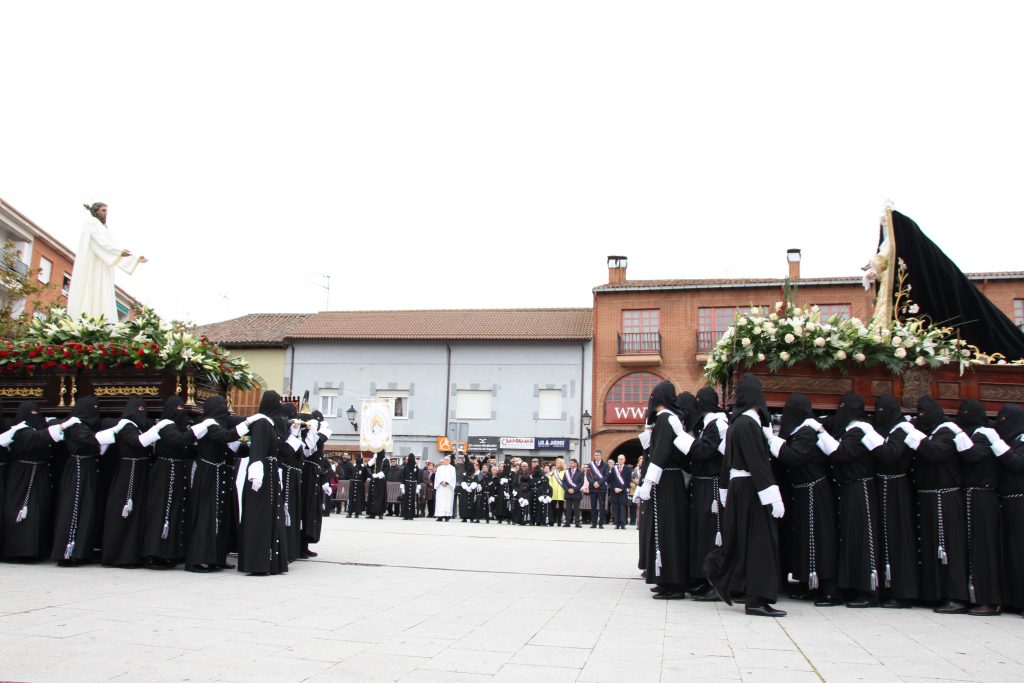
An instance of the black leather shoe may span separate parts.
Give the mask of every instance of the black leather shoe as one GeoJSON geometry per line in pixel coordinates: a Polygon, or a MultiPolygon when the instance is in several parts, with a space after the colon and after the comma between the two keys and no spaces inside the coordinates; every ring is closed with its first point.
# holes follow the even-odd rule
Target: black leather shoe
{"type": "Polygon", "coordinates": [[[817,607],[829,607],[842,605],[843,601],[840,597],[832,596],[824,596],[820,599],[815,601],[814,604],[817,607]]]}
{"type": "Polygon", "coordinates": [[[814,600],[817,596],[816,591],[806,590],[801,591],[797,591],[791,592],[788,595],[789,598],[795,600],[807,601],[814,600]]]}
{"type": "Polygon", "coordinates": [[[655,593],[652,597],[658,600],[683,600],[686,596],[684,592],[680,591],[664,591],[666,592],[655,593]]]}
{"type": "Polygon", "coordinates": [[[999,612],[998,608],[988,605],[979,605],[971,609],[970,609],[968,613],[973,616],[998,616],[1000,612],[999,612]]]}
{"type": "Polygon", "coordinates": [[[184,569],[188,572],[199,573],[210,573],[210,569],[204,566],[200,565],[186,565],[184,569]]]}
{"type": "Polygon", "coordinates": [[[307,548],[307,549],[303,552],[310,557],[317,557],[318,555],[319,554],[307,548]]]}
{"type": "Polygon", "coordinates": [[[650,592],[655,593],[665,592],[669,590],[664,587],[657,585],[650,587],[650,592]]]}
{"type": "Polygon", "coordinates": [[[891,598],[879,604],[881,608],[892,609],[908,609],[912,607],[911,601],[891,598]]]}
{"type": "Polygon", "coordinates": [[[860,599],[847,602],[846,605],[849,608],[869,608],[877,605],[877,603],[872,602],[868,600],[863,599],[860,599]]]}
{"type": "Polygon", "coordinates": [[[784,617],[788,614],[784,611],[773,608],[769,605],[765,605],[758,607],[745,607],[745,612],[747,615],[756,616],[772,617],[776,618],[780,617],[784,617]]]}
{"type": "Polygon", "coordinates": [[[709,602],[718,601],[719,599],[714,590],[709,588],[708,590],[691,593],[691,597],[694,601],[703,602],[709,602]]]}
{"type": "Polygon", "coordinates": [[[597,528],[595,524],[591,524],[590,527],[591,528],[593,528],[591,529],[597,528]]]}
{"type": "Polygon", "coordinates": [[[962,614],[967,613],[968,609],[967,605],[961,602],[951,600],[946,603],[938,607],[934,608],[933,612],[940,614],[962,614]]]}
{"type": "Polygon", "coordinates": [[[575,528],[582,528],[582,525],[581,524],[577,524],[576,523],[575,528]]]}

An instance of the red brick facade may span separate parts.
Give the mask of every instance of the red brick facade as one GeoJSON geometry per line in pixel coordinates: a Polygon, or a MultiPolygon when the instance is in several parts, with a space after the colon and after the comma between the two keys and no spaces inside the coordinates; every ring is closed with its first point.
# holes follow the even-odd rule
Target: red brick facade
{"type": "MultiPolygon", "coordinates": [[[[651,373],[674,383],[678,391],[695,391],[704,386],[703,369],[707,356],[698,352],[699,308],[769,306],[782,299],[782,280],[686,281],[626,281],[624,269],[610,269],[609,284],[594,289],[593,423],[593,451],[601,449],[605,457],[622,449],[632,461],[640,448],[635,438],[642,425],[607,423],[604,417],[609,393],[619,380],[635,372],[651,373]],[[619,336],[623,331],[623,310],[659,310],[660,354],[619,354],[619,336]]],[[[858,278],[800,280],[794,296],[798,305],[849,304],[852,315],[867,321],[873,310],[873,293],[865,291],[858,278]]],[[[1024,278],[1017,274],[1016,279],[978,279],[978,285],[1012,319],[1014,298],[1024,298],[1024,278]]]]}
{"type": "MultiPolygon", "coordinates": [[[[33,243],[30,268],[35,269],[41,268],[41,259],[45,258],[51,263],[49,281],[44,291],[37,298],[41,308],[54,303],[62,307],[67,307],[67,295],[61,291],[65,274],[70,279],[73,266],[73,255],[65,249],[60,249],[41,238],[37,238],[33,243]]],[[[34,303],[30,301],[25,304],[28,312],[32,312],[34,303]]]]}

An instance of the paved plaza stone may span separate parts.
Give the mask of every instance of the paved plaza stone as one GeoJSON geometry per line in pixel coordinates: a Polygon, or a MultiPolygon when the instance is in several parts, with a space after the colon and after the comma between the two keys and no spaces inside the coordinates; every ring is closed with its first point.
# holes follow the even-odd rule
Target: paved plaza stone
{"type": "Polygon", "coordinates": [[[234,571],[213,574],[86,567],[62,570],[51,563],[0,566],[0,681],[363,681],[442,682],[509,681],[579,682],[710,681],[1008,681],[1024,679],[1024,619],[1015,615],[986,618],[936,615],[925,609],[900,610],[824,608],[782,599],[789,616],[779,620],[744,616],[742,608],[688,601],[654,601],[636,569],[636,531],[517,527],[451,522],[327,518],[318,559],[294,563],[286,576],[246,577],[234,571]]]}

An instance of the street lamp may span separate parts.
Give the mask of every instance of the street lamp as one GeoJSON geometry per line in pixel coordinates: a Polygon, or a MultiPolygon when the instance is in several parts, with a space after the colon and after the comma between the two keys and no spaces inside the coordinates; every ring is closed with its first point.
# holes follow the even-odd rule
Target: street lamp
{"type": "Polygon", "coordinates": [[[354,431],[358,432],[358,424],[356,421],[356,411],[354,406],[350,405],[350,408],[346,412],[346,416],[349,421],[353,427],[354,431]]]}
{"type": "Polygon", "coordinates": [[[591,439],[591,433],[592,417],[589,412],[585,410],[581,417],[582,425],[587,431],[587,436],[583,440],[585,441],[591,439]]]}

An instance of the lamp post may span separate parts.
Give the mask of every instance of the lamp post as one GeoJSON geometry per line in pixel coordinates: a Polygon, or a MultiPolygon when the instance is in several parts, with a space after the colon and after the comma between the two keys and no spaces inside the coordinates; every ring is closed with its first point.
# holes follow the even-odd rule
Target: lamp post
{"type": "Polygon", "coordinates": [[[353,427],[354,431],[358,432],[358,424],[356,421],[356,411],[354,406],[350,405],[350,408],[346,412],[346,416],[349,421],[353,427]]]}
{"type": "Polygon", "coordinates": [[[585,445],[592,437],[591,427],[592,423],[592,417],[589,412],[585,410],[581,416],[581,426],[586,429],[586,436],[581,438],[581,450],[580,457],[582,466],[582,460],[583,452],[585,449],[585,445]]]}

